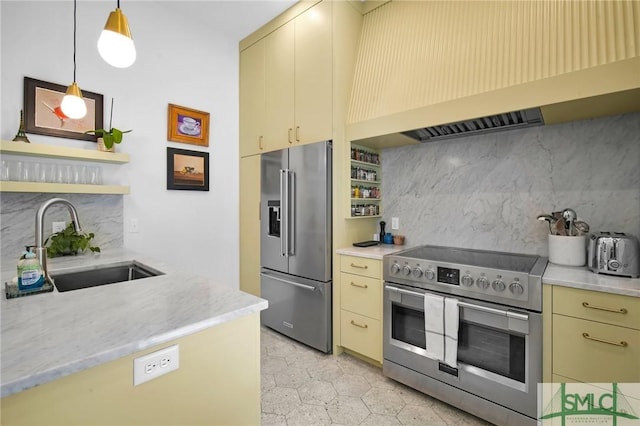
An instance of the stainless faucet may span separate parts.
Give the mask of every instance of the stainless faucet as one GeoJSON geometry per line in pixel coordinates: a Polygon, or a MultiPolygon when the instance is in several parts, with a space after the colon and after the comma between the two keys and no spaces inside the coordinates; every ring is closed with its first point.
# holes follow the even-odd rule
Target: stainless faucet
{"type": "Polygon", "coordinates": [[[69,201],[61,198],[52,198],[41,205],[38,210],[36,215],[35,232],[35,252],[38,260],[43,269],[44,276],[46,281],[53,284],[53,280],[48,273],[47,262],[47,250],[44,244],[44,238],[43,221],[45,213],[49,207],[55,204],[62,204],[66,206],[69,211],[75,231],[81,233],[81,229],[76,209],[69,201]]]}

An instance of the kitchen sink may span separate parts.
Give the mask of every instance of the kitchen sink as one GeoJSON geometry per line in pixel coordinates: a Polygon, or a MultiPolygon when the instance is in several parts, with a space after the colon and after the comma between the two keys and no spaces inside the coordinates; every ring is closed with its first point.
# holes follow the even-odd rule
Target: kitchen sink
{"type": "Polygon", "coordinates": [[[51,274],[55,286],[59,292],[63,292],[80,289],[104,285],[163,275],[164,273],[141,263],[134,261],[122,262],[76,270],[69,272],[51,274]]]}

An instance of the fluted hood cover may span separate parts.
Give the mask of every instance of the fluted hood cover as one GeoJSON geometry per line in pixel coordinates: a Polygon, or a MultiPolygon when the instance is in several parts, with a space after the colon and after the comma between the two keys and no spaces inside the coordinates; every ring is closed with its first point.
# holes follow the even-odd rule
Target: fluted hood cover
{"type": "Polygon", "coordinates": [[[465,136],[533,126],[538,125],[543,125],[544,122],[540,108],[522,110],[482,117],[475,119],[446,124],[427,127],[404,132],[403,134],[420,142],[428,142],[465,136]]]}

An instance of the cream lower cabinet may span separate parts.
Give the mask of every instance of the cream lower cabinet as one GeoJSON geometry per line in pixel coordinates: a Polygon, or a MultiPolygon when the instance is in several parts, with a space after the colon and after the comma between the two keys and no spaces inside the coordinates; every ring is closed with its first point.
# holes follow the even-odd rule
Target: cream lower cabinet
{"type": "Polygon", "coordinates": [[[340,346],[362,355],[380,364],[382,360],[382,261],[373,259],[342,255],[340,261],[341,266],[340,283],[340,346]]]}
{"type": "Polygon", "coordinates": [[[241,190],[239,196],[240,201],[239,205],[240,221],[239,231],[240,253],[239,261],[240,265],[240,290],[260,297],[260,172],[261,168],[260,155],[247,156],[240,159],[240,186],[241,190]]]}
{"type": "Polygon", "coordinates": [[[606,383],[617,382],[640,382],[640,298],[557,286],[552,286],[552,309],[551,328],[552,338],[547,340],[551,345],[551,371],[553,381],[570,382],[606,383]]]}
{"type": "Polygon", "coordinates": [[[79,425],[256,425],[260,423],[260,314],[254,313],[154,347],[61,378],[0,399],[0,424],[5,425],[79,425]],[[180,364],[177,370],[137,386],[133,385],[133,359],[174,344],[179,345],[180,364]]]}

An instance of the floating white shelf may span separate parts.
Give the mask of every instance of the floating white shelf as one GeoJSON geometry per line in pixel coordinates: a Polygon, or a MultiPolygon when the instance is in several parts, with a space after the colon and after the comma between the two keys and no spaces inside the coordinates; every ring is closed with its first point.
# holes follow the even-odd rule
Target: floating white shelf
{"type": "Polygon", "coordinates": [[[0,153],[7,154],[53,158],[111,163],[124,164],[129,162],[129,155],[124,153],[115,153],[98,151],[98,150],[74,148],[56,146],[40,144],[8,141],[2,140],[0,143],[0,153]]]}
{"type": "Polygon", "coordinates": [[[107,194],[129,194],[130,190],[129,186],[110,185],[69,184],[49,183],[31,182],[0,181],[0,192],[28,192],[51,193],[107,194]]]}

